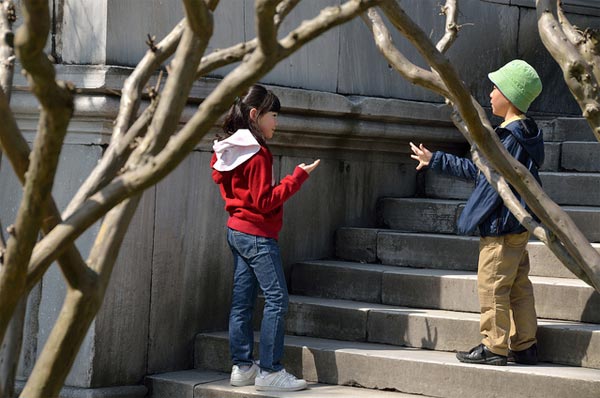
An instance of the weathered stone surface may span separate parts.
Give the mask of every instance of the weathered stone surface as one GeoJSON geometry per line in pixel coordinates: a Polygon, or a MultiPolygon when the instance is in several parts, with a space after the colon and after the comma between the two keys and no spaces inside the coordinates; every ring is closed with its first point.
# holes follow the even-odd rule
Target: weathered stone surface
{"type": "Polygon", "coordinates": [[[377,261],[377,236],[379,230],[375,229],[355,228],[341,228],[336,231],[335,244],[335,253],[336,257],[345,260],[372,263],[377,261]]]}
{"type": "MultiPolygon", "coordinates": [[[[146,379],[154,389],[147,398],[185,398],[189,397],[198,398],[247,398],[251,397],[262,398],[284,398],[289,397],[290,392],[257,392],[254,386],[236,387],[229,385],[229,373],[221,373],[208,370],[194,370],[190,371],[173,372],[151,376],[146,379]],[[186,395],[177,395],[180,391],[172,388],[172,383],[176,383],[185,391],[186,395]],[[187,395],[188,391],[193,391],[193,395],[187,395]]],[[[407,394],[352,387],[320,384],[311,382],[308,389],[294,392],[294,397],[315,398],[340,398],[411,398],[424,397],[407,394]]]]}
{"type": "MultiPolygon", "coordinates": [[[[412,232],[437,233],[455,233],[455,224],[464,206],[464,202],[456,200],[409,198],[383,198],[379,203],[378,213],[380,224],[394,230],[412,232]]],[[[590,242],[600,242],[600,208],[587,206],[565,206],[561,208],[573,219],[573,221],[590,242]]]]}
{"type": "Polygon", "coordinates": [[[304,262],[295,264],[292,270],[290,292],[294,294],[330,298],[340,298],[377,303],[381,301],[381,276],[384,268],[376,265],[362,265],[354,263],[330,262],[315,261],[311,262],[304,262]]]}
{"type": "Polygon", "coordinates": [[[454,233],[456,230],[456,221],[458,214],[458,208],[461,202],[449,200],[425,200],[417,198],[384,198],[379,201],[378,212],[378,217],[381,225],[391,229],[402,231],[414,231],[434,233],[454,233]]]}
{"type": "Polygon", "coordinates": [[[230,376],[229,374],[211,371],[193,369],[189,370],[152,375],[145,378],[145,383],[148,388],[148,398],[167,398],[171,397],[184,398],[196,398],[199,396],[195,394],[195,387],[200,384],[206,384],[225,380],[229,382],[230,376]]]}
{"type": "MultiPolygon", "coordinates": [[[[595,369],[567,368],[559,365],[495,367],[483,365],[463,364],[457,361],[453,353],[395,347],[380,344],[348,342],[301,337],[287,336],[284,357],[287,370],[308,380],[334,384],[360,385],[367,388],[394,389],[404,392],[453,398],[477,396],[481,394],[481,385],[472,381],[486,378],[486,394],[491,397],[516,396],[525,396],[529,398],[545,398],[549,396],[573,396],[595,398],[600,387],[600,371],[595,369]],[[425,380],[423,374],[429,375],[425,380]]],[[[220,361],[225,357],[218,352],[227,350],[227,335],[219,332],[197,336],[197,347],[208,347],[202,353],[200,362],[206,363],[210,360],[215,368],[225,368],[227,364],[220,361]]]]}
{"type": "Polygon", "coordinates": [[[562,150],[561,167],[567,170],[586,172],[600,172],[600,160],[598,156],[600,149],[600,142],[580,142],[570,141],[562,143],[562,150]]]}
{"type": "Polygon", "coordinates": [[[417,234],[380,231],[377,235],[377,258],[384,264],[423,268],[437,268],[476,271],[478,258],[478,238],[437,234],[417,234]]]}
{"type": "MultiPolygon", "coordinates": [[[[543,190],[548,194],[553,201],[560,205],[591,206],[595,206],[600,203],[600,174],[594,173],[541,172],[540,176],[542,183],[543,190]]],[[[432,172],[428,172],[426,176],[425,191],[428,197],[446,199],[455,199],[464,200],[468,199],[472,192],[474,187],[474,183],[459,179],[454,177],[432,172]]]]}
{"type": "MultiPolygon", "coordinates": [[[[371,265],[330,261],[313,261],[295,264],[293,269],[292,284],[292,293],[327,298],[333,298],[408,307],[438,309],[479,313],[479,308],[475,272],[408,268],[395,266],[371,265]]],[[[600,323],[600,313],[594,310],[600,303],[600,294],[583,282],[577,279],[540,277],[530,277],[534,287],[537,315],[541,318],[570,320],[594,323],[600,323]]]]}

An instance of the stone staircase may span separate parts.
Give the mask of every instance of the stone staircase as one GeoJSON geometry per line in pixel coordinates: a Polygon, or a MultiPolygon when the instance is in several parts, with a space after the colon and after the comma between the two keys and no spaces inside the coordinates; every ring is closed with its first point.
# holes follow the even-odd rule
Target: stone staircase
{"type": "MultiPolygon", "coordinates": [[[[528,247],[539,322],[538,347],[541,362],[536,366],[511,365],[504,367],[462,364],[455,357],[455,350],[466,350],[480,342],[476,275],[478,237],[455,235],[456,220],[472,188],[470,183],[426,172],[420,191],[422,198],[381,198],[377,213],[379,228],[342,228],[336,232],[336,259],[297,263],[292,269],[285,355],[287,370],[314,383],[309,390],[293,394],[299,397],[455,397],[600,398],[600,295],[572,275],[542,243],[531,241],[528,247]]],[[[541,174],[546,192],[565,209],[592,243],[600,241],[600,147],[583,121],[578,119],[556,119],[544,125],[547,163],[541,174]]],[[[288,397],[292,394],[259,394],[251,387],[239,389],[228,386],[229,357],[227,332],[201,333],[196,337],[195,364],[199,369],[153,376],[146,378],[152,397],[288,397]]]]}

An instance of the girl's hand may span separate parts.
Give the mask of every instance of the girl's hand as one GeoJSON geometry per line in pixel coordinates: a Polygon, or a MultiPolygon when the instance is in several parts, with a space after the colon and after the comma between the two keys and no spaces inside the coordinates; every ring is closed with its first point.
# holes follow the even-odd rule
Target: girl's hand
{"type": "Polygon", "coordinates": [[[418,170],[424,167],[429,165],[432,157],[432,153],[428,150],[421,143],[419,147],[410,142],[410,147],[413,153],[410,157],[420,162],[416,168],[418,170]]]}
{"type": "Polygon", "coordinates": [[[308,165],[307,165],[304,163],[299,164],[298,167],[302,168],[305,171],[309,174],[319,165],[320,161],[320,159],[318,159],[312,163],[308,165]]]}

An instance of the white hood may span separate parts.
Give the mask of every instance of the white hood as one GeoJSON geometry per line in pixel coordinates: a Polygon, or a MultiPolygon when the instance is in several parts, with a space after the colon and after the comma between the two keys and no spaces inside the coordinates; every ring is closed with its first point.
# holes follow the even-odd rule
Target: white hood
{"type": "Polygon", "coordinates": [[[228,138],[221,141],[215,140],[213,146],[217,159],[213,166],[214,169],[220,171],[229,171],[234,169],[249,159],[260,150],[260,145],[256,139],[248,129],[240,129],[228,138]]]}

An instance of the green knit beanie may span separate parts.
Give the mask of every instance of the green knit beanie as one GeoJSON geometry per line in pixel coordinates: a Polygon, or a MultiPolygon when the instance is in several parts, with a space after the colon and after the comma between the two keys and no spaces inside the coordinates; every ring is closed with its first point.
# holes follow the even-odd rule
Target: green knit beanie
{"type": "Polygon", "coordinates": [[[497,70],[488,74],[489,78],[500,91],[516,108],[525,113],[531,104],[542,91],[542,84],[538,74],[533,67],[523,60],[513,60],[497,70]]]}

